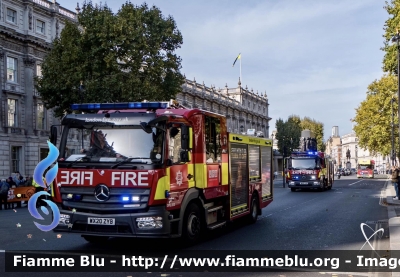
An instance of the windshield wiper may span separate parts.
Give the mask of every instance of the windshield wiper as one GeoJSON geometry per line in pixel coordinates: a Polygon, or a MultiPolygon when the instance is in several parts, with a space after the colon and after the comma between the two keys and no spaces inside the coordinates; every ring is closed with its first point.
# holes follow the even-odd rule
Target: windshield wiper
{"type": "MultiPolygon", "coordinates": [[[[130,162],[133,160],[140,159],[148,159],[152,160],[150,158],[146,157],[131,157],[129,158],[124,160],[120,162],[119,162],[111,167],[113,169],[117,167],[122,164],[130,162]]],[[[143,161],[137,162],[135,160],[135,163],[149,164],[148,163],[143,161]]]]}

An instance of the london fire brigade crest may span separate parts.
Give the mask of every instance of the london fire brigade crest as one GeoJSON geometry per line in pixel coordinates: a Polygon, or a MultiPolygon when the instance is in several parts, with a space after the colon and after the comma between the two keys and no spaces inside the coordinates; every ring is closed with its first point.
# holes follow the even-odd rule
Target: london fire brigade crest
{"type": "Polygon", "coordinates": [[[181,170],[180,172],[179,170],[176,174],[176,179],[175,177],[178,186],[181,186],[182,185],[183,177],[181,170]]]}

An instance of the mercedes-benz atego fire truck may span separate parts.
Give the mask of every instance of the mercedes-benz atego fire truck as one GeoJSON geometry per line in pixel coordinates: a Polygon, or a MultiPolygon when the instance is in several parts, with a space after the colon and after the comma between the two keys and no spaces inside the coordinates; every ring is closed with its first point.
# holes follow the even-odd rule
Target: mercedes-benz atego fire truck
{"type": "Polygon", "coordinates": [[[53,231],[77,233],[90,242],[100,242],[112,237],[136,237],[157,238],[181,237],[189,243],[197,242],[205,230],[219,228],[238,218],[247,217],[251,222],[255,222],[262,209],[273,201],[272,170],[272,140],[264,138],[228,132],[226,116],[198,109],[188,109],[176,104],[172,105],[166,102],[129,102],[131,103],[75,104],[71,108],[76,112],[64,116],[60,126],[52,126],[50,141],[58,147],[60,155],[57,161],[59,169],[55,180],[52,184],[52,199],[58,205],[61,215],[60,223],[53,231]]]}

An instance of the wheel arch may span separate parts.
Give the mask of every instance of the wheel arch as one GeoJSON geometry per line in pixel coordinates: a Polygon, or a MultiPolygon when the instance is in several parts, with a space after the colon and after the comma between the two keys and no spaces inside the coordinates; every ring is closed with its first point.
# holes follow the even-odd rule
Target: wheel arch
{"type": "MultiPolygon", "coordinates": [[[[180,210],[179,215],[179,222],[178,235],[181,236],[182,234],[183,219],[186,209],[187,208],[189,204],[193,202],[197,204],[202,212],[201,213],[203,216],[204,212],[204,203],[203,199],[201,199],[199,190],[194,188],[190,188],[186,193],[182,201],[180,210]]],[[[204,222],[204,217],[203,219],[203,224],[204,222]]]]}

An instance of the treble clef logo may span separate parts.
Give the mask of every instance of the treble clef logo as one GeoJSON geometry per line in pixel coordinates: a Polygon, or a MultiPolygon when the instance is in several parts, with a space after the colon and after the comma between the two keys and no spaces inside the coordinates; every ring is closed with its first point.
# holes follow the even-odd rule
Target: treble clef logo
{"type": "MultiPolygon", "coordinates": [[[[35,182],[44,188],[46,188],[42,178],[45,170],[52,164],[56,161],[59,155],[59,151],[52,143],[48,141],[49,151],[48,156],[39,163],[36,167],[34,171],[33,178],[35,182]]],[[[51,208],[53,212],[53,222],[49,225],[42,225],[36,222],[34,222],[38,229],[46,232],[51,230],[55,228],[58,224],[60,220],[60,212],[56,204],[48,200],[41,199],[51,208]]],[[[29,200],[28,203],[28,209],[31,215],[36,219],[43,220],[43,217],[41,216],[36,208],[36,203],[41,195],[51,196],[48,192],[44,191],[35,193],[29,200]]],[[[55,180],[58,170],[58,163],[57,163],[46,173],[45,178],[47,184],[51,184],[55,180]]],[[[48,215],[49,211],[46,207],[42,206],[41,209],[44,214],[48,215]]]]}
{"type": "Polygon", "coordinates": [[[370,239],[376,235],[376,234],[381,233],[380,238],[383,236],[384,232],[384,228],[380,228],[379,230],[375,231],[368,225],[364,223],[361,223],[360,227],[363,235],[366,241],[362,246],[360,250],[362,250],[365,245],[368,244],[375,253],[380,257],[378,253],[377,253],[373,247],[370,242],[370,239]],[[373,233],[370,237],[366,237],[368,236],[365,234],[364,228],[365,226],[369,228],[373,233]]]}

